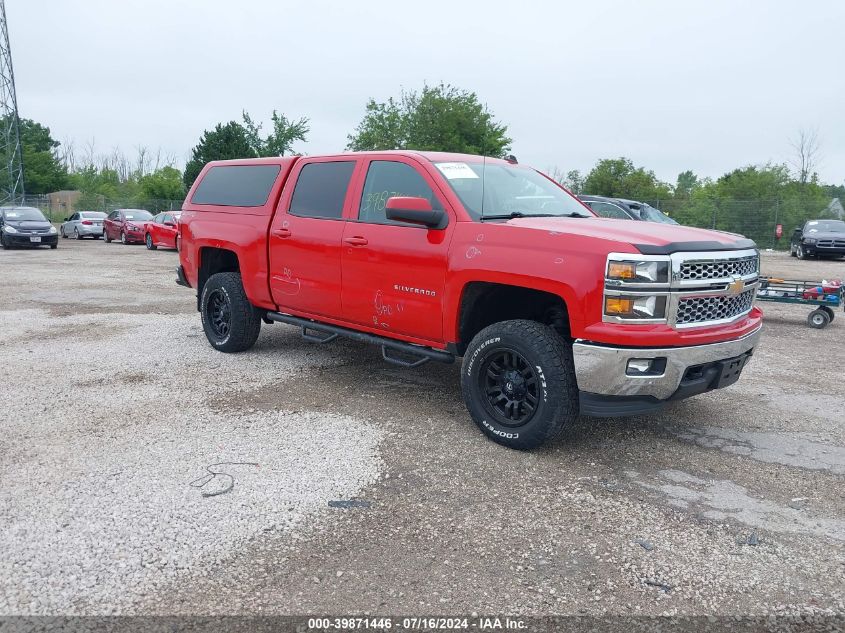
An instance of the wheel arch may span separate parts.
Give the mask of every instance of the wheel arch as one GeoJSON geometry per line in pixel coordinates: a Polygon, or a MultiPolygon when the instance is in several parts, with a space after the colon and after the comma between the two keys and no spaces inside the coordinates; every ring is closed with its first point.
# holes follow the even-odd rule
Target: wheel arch
{"type": "Polygon", "coordinates": [[[212,275],[223,272],[241,272],[241,267],[240,260],[237,253],[232,249],[220,247],[208,246],[203,246],[198,249],[197,288],[197,308],[199,311],[202,292],[205,284],[212,275]]]}
{"type": "Polygon", "coordinates": [[[536,321],[550,326],[566,339],[571,338],[571,304],[562,293],[547,288],[521,283],[505,283],[498,281],[470,281],[463,286],[457,312],[457,321],[455,329],[455,347],[458,355],[463,355],[473,337],[486,327],[498,322],[519,319],[536,321]]]}

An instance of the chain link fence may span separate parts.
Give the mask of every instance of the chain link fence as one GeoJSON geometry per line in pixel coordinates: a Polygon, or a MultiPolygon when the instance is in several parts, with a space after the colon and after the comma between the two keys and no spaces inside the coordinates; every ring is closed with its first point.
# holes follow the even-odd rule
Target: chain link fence
{"type": "Polygon", "coordinates": [[[101,196],[85,196],[77,192],[68,192],[39,195],[26,195],[20,204],[24,206],[35,207],[41,210],[52,223],[60,223],[72,214],[78,211],[101,211],[107,213],[119,208],[136,208],[145,209],[155,214],[164,211],[181,209],[183,200],[150,199],[140,200],[114,200],[101,196]]]}
{"type": "MultiPolygon", "coordinates": [[[[795,200],[786,201],[781,199],[729,200],[710,199],[704,200],[668,199],[647,202],[667,214],[682,225],[720,230],[744,235],[754,240],[760,248],[788,249],[793,230],[808,220],[832,217],[842,219],[833,209],[833,205],[819,207],[818,203],[807,205],[795,200]],[[782,228],[778,238],[778,226],[782,228]]],[[[92,196],[69,191],[43,195],[26,195],[23,205],[40,208],[51,222],[59,223],[74,212],[84,210],[110,212],[118,208],[142,208],[154,213],[182,208],[182,200],[149,199],[143,200],[115,200],[100,196],[92,196]]]]}
{"type": "Polygon", "coordinates": [[[742,200],[731,199],[725,200],[683,200],[672,199],[648,202],[683,225],[718,230],[741,234],[755,241],[760,248],[788,249],[791,236],[794,230],[808,220],[826,218],[843,219],[832,210],[832,206],[802,203],[798,200],[768,199],[742,200]]]}

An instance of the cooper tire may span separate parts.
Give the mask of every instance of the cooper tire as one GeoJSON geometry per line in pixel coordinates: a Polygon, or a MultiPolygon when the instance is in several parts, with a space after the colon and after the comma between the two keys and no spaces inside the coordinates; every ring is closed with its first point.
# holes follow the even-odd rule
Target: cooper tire
{"type": "Polygon", "coordinates": [[[62,238],[66,240],[68,236],[66,235],[64,226],[63,225],[60,229],[60,233],[62,238]]]}
{"type": "Polygon", "coordinates": [[[260,332],[261,320],[259,313],[250,303],[243,288],[240,273],[225,272],[212,275],[203,287],[200,304],[201,317],[204,331],[209,342],[215,349],[228,353],[235,353],[247,350],[254,345],[260,332]]]}
{"type": "Polygon", "coordinates": [[[808,259],[808,257],[803,248],[802,245],[798,244],[796,248],[796,255],[799,259],[804,260],[808,259]]]}
{"type": "Polygon", "coordinates": [[[571,345],[551,328],[538,322],[526,320],[512,320],[494,324],[484,329],[473,338],[463,358],[461,383],[464,400],[472,419],[490,439],[507,447],[524,450],[534,448],[558,436],[565,426],[576,420],[579,414],[579,401],[571,345]]]}
{"type": "Polygon", "coordinates": [[[103,236],[106,244],[111,243],[112,240],[108,233],[104,231],[103,236]]]}
{"type": "Polygon", "coordinates": [[[74,238],[77,240],[81,240],[83,239],[78,230],[78,228],[75,228],[74,231],[74,238]]]}
{"type": "Polygon", "coordinates": [[[789,253],[791,257],[796,257],[795,245],[791,243],[790,248],[790,253],[789,253]]]}
{"type": "Polygon", "coordinates": [[[120,236],[120,241],[122,245],[127,245],[128,243],[125,233],[126,232],[121,231],[120,236]]]}
{"type": "Polygon", "coordinates": [[[2,246],[2,249],[7,250],[11,249],[11,244],[8,243],[3,233],[0,233],[0,246],[2,246]]]}
{"type": "Polygon", "coordinates": [[[150,250],[156,250],[157,248],[152,239],[151,235],[148,232],[145,236],[145,244],[147,249],[150,250]]]}

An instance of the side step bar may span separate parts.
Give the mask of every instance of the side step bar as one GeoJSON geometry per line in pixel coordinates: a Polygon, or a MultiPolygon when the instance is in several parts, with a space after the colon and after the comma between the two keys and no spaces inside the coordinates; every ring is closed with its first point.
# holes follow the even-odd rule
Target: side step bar
{"type": "Polygon", "coordinates": [[[267,311],[266,316],[268,320],[297,326],[301,328],[304,340],[318,343],[326,343],[340,336],[364,342],[381,346],[383,359],[389,362],[407,368],[414,368],[433,360],[447,364],[454,363],[455,356],[448,352],[411,344],[367,333],[280,313],[267,311]],[[387,354],[388,349],[404,353],[413,358],[408,360],[387,354]],[[309,331],[322,333],[325,336],[316,336],[307,332],[309,331]]]}

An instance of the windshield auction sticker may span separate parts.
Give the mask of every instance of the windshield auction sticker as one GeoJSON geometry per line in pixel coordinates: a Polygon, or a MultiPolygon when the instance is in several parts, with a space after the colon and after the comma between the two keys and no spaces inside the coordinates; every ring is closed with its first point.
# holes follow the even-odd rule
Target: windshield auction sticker
{"type": "Polygon", "coordinates": [[[457,179],[477,179],[478,175],[465,163],[461,162],[445,162],[441,163],[436,163],[436,166],[446,178],[450,180],[457,179]]]}

